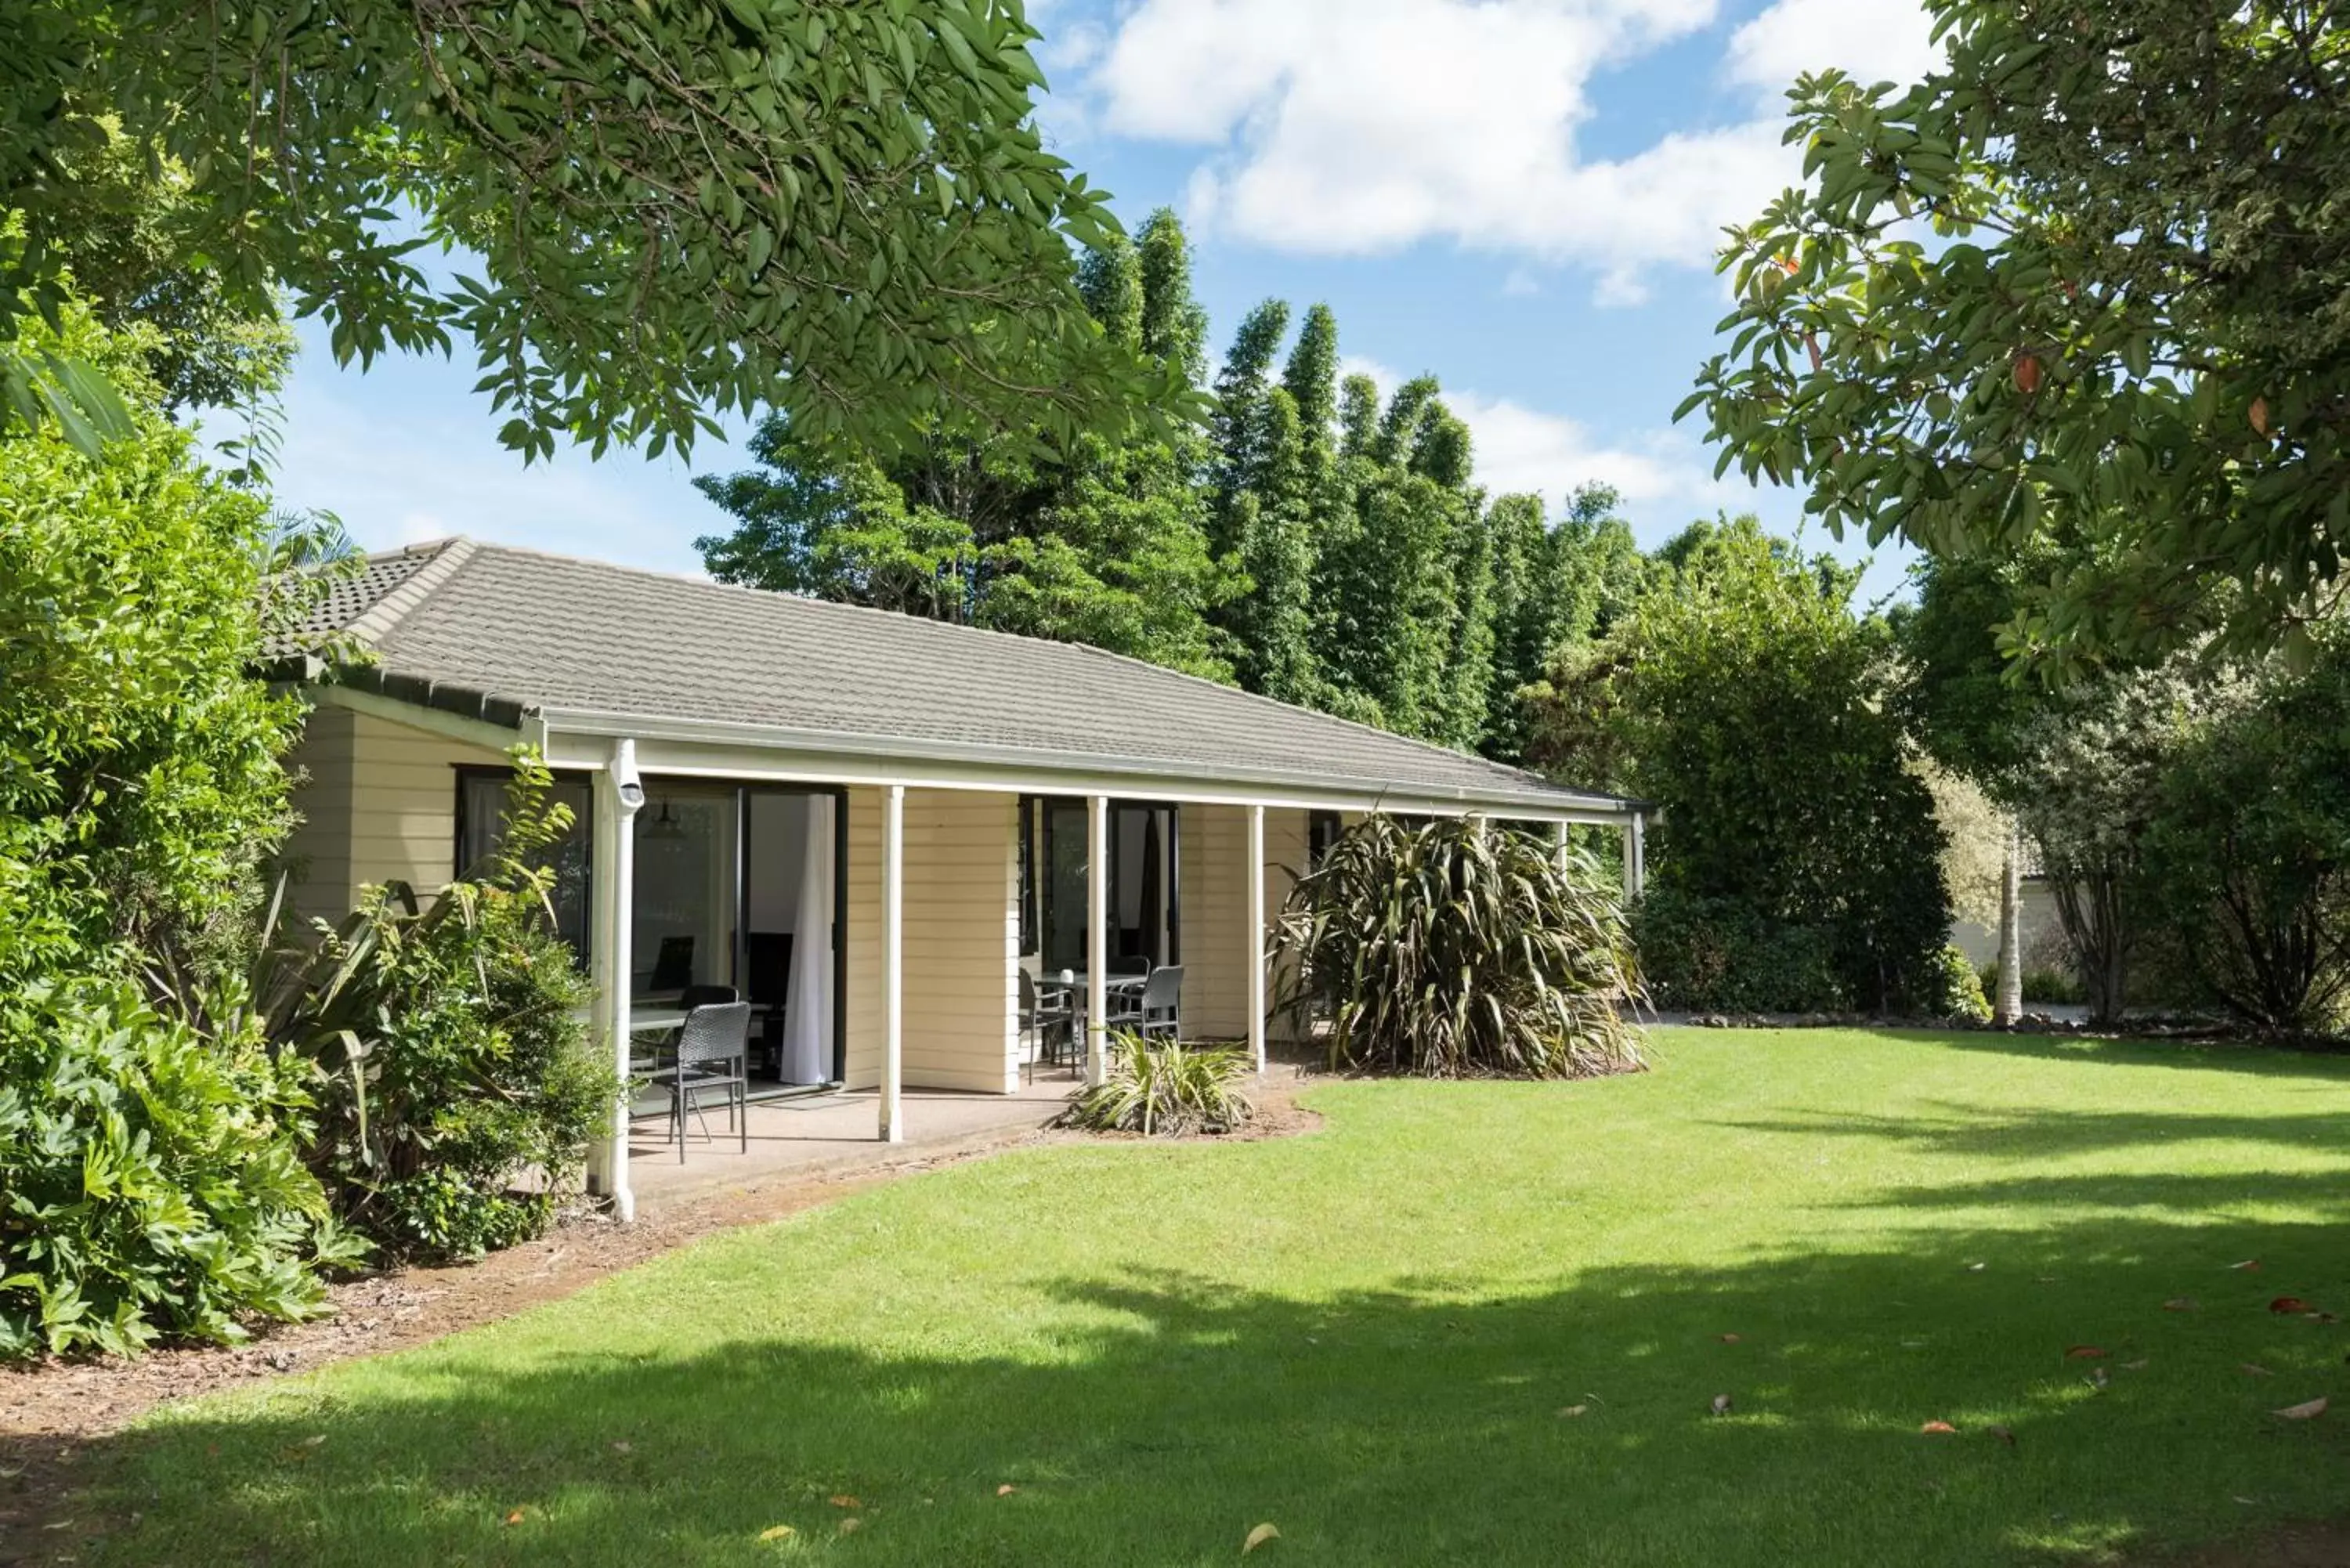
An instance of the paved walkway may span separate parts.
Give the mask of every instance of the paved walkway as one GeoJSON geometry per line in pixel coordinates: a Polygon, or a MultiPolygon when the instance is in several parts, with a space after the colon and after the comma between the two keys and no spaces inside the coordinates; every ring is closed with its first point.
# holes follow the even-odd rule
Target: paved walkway
{"type": "Polygon", "coordinates": [[[891,1163],[913,1151],[993,1142],[1038,1128],[1057,1115],[1079,1085],[1064,1068],[1046,1068],[1013,1096],[909,1088],[902,1094],[905,1141],[892,1145],[879,1141],[879,1095],[877,1090],[841,1091],[759,1103],[750,1106],[747,1153],[727,1126],[723,1110],[713,1108],[707,1117],[708,1137],[701,1117],[691,1118],[683,1163],[673,1143],[664,1142],[670,1125],[665,1115],[637,1121],[630,1143],[630,1179],[640,1213],[726,1189],[891,1163]]]}

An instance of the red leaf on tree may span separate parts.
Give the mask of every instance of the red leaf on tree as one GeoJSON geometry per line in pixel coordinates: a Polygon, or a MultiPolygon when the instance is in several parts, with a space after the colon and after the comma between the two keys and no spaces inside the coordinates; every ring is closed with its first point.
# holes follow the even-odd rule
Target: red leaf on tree
{"type": "Polygon", "coordinates": [[[2036,356],[2028,353],[2018,356],[2014,360],[2012,373],[2014,384],[2018,390],[2029,396],[2037,392],[2043,382],[2043,366],[2036,356]]]}

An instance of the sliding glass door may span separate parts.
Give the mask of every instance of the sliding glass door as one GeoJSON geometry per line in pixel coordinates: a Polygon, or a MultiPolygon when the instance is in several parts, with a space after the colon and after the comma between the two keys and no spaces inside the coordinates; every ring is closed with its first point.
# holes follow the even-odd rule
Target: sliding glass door
{"type": "MultiPolygon", "coordinates": [[[[1122,801],[1110,804],[1107,944],[1113,971],[1144,972],[1158,966],[1180,962],[1180,812],[1172,805],[1122,801]]],[[[1024,797],[1021,803],[1022,949],[1045,974],[1085,970],[1087,959],[1088,809],[1082,797],[1024,797]]]]}

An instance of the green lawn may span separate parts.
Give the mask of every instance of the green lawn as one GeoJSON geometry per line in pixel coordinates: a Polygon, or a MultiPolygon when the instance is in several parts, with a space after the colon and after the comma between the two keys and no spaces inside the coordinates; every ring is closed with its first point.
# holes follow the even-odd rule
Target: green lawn
{"type": "Polygon", "coordinates": [[[1941,1564],[2092,1561],[2350,1509],[2350,1328],[2267,1310],[2281,1294],[2350,1310],[2350,1063],[2235,1050],[2060,1045],[1983,1037],[1663,1032],[1652,1075],[1584,1085],[1337,1084],[1312,1093],[1328,1126],[1311,1137],[1235,1146],[1071,1146],[1025,1152],[899,1182],[774,1226],[725,1235],[491,1329],[160,1416],[110,1459],[119,1526],[98,1560],[119,1563],[751,1564],[817,1555],[875,1565],[1232,1563],[1252,1525],[1279,1527],[1251,1563],[1941,1564]],[[2297,1424],[2267,1412],[2324,1394],[2342,1407],[2297,1424]]]}

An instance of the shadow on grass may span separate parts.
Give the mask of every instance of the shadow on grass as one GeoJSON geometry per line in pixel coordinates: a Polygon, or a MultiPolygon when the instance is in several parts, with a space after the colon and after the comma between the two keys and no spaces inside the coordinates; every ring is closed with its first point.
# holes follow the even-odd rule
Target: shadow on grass
{"type": "Polygon", "coordinates": [[[2350,1088],[2350,1043],[2296,1045],[2272,1041],[2197,1038],[2159,1039],[2119,1038],[1961,1029],[1941,1030],[1871,1029],[1865,1032],[1885,1037],[1922,1042],[1959,1051],[2063,1063],[2228,1071],[2276,1079],[2308,1078],[2350,1088]]]}
{"type": "Polygon", "coordinates": [[[2345,1080],[2338,1094],[2314,1096],[2339,1107],[2298,1114],[2230,1114],[2192,1111],[2082,1112],[2053,1110],[1990,1114],[1957,1102],[1929,1103],[1935,1114],[1893,1117],[1833,1110],[1794,1116],[1720,1121],[1706,1124],[1737,1131],[1821,1137],[1863,1138],[1912,1144],[1929,1153],[2007,1159],[2043,1159],[2146,1147],[2171,1147],[2198,1142],[2242,1142],[2317,1152],[2350,1151],[2350,1080],[2345,1080]]]}
{"type": "MultiPolygon", "coordinates": [[[[1259,1521],[1282,1532],[1252,1563],[1935,1564],[2102,1561],[2159,1542],[2218,1538],[2254,1521],[2336,1512],[2350,1495],[2350,1423],[2277,1421],[2269,1408],[2324,1394],[2350,1406],[2344,1330],[2265,1311],[2280,1290],[2341,1304],[2350,1192],[2291,1179],[2266,1187],[2296,1223],[2199,1227],[2120,1214],[2053,1227],[1909,1232],[1889,1251],[1752,1258],[1721,1271],[1560,1266],[1554,1287],[1513,1296],[1388,1290],[1308,1300],[1234,1289],[1179,1272],[1029,1281],[1015,1325],[969,1324],[970,1352],[887,1355],[785,1337],[700,1344],[683,1314],[671,1353],[519,1355],[480,1334],[241,1409],[203,1406],[109,1445],[86,1563],[752,1564],[820,1553],[847,1563],[1228,1563],[1259,1521]]],[[[2193,1189],[2141,1178],[2164,1204],[2194,1204],[2193,1189]]],[[[2126,1182],[2096,1200],[2127,1206],[2126,1182]]]]}

